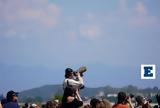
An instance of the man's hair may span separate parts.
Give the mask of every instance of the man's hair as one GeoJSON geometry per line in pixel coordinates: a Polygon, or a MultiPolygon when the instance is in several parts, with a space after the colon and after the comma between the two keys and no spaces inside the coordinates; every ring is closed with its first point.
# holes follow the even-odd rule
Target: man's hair
{"type": "Polygon", "coordinates": [[[106,99],[102,99],[102,101],[99,101],[101,102],[97,104],[96,107],[97,108],[112,108],[112,107],[111,103],[107,100],[106,99]]]}
{"type": "Polygon", "coordinates": [[[65,78],[69,78],[73,71],[71,68],[66,68],[65,71],[65,78]]]}
{"type": "Polygon", "coordinates": [[[125,102],[125,101],[127,97],[125,92],[119,92],[118,95],[118,103],[122,103],[125,102]]]}
{"type": "Polygon", "coordinates": [[[90,104],[92,108],[96,108],[97,104],[101,102],[99,101],[101,100],[94,98],[92,100],[91,98],[90,104]]]}
{"type": "Polygon", "coordinates": [[[141,96],[137,96],[135,99],[138,105],[143,105],[144,103],[144,98],[141,96]]]}
{"type": "Polygon", "coordinates": [[[13,101],[13,97],[15,96],[18,97],[18,92],[14,92],[12,89],[11,91],[7,92],[7,97],[6,95],[8,103],[9,101],[13,101]]]}
{"type": "Polygon", "coordinates": [[[46,106],[46,108],[54,108],[54,106],[53,101],[47,101],[46,106]]]}

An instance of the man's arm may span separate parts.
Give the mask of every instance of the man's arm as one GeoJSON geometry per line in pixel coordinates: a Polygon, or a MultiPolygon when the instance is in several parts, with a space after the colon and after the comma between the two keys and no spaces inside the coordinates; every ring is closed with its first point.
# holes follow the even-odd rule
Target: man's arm
{"type": "MultiPolygon", "coordinates": [[[[77,87],[78,87],[78,88],[83,86],[84,85],[83,80],[83,78],[81,77],[79,77],[78,80],[70,79],[68,79],[68,86],[77,87]]],[[[67,83],[67,82],[66,81],[66,83],[67,83]]]]}
{"type": "Polygon", "coordinates": [[[77,77],[76,75],[77,79],[76,80],[72,79],[69,79],[68,82],[70,86],[71,84],[71,86],[80,88],[81,87],[84,85],[83,78],[81,77],[79,72],[77,72],[77,77]]]}

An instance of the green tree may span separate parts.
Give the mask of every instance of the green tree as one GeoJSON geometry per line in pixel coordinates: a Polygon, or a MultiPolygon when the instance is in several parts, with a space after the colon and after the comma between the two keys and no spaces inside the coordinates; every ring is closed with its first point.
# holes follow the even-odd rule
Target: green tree
{"type": "Polygon", "coordinates": [[[53,98],[53,100],[57,100],[55,99],[59,100],[60,103],[61,101],[63,96],[58,94],[55,94],[53,98]]]}
{"type": "Polygon", "coordinates": [[[41,103],[43,101],[42,97],[38,96],[37,95],[34,99],[35,102],[41,103]]]}

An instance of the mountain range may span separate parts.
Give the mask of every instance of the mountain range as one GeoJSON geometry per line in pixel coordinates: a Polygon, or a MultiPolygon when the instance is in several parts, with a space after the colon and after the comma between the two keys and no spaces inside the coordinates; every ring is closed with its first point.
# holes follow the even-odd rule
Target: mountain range
{"type": "MultiPolygon", "coordinates": [[[[155,94],[159,92],[160,92],[160,89],[157,87],[141,89],[140,89],[135,86],[130,85],[120,88],[116,88],[109,86],[99,87],[95,88],[91,88],[85,87],[85,88],[81,90],[81,96],[84,97],[92,97],[96,96],[102,92],[105,94],[103,95],[112,94],[116,94],[120,91],[124,91],[128,93],[129,94],[134,94],[134,95],[138,94],[142,94],[146,96],[148,96],[150,94],[155,94]]],[[[20,101],[24,101],[31,99],[38,99],[42,101],[46,101],[50,99],[53,99],[55,95],[59,95],[62,96],[63,94],[63,92],[62,85],[45,85],[43,86],[23,91],[19,93],[19,99],[20,101]]]]}
{"type": "MultiPolygon", "coordinates": [[[[2,63],[0,63],[0,94],[6,95],[5,94],[10,90],[18,91],[20,92],[19,97],[20,100],[31,99],[36,98],[43,101],[47,100],[51,98],[56,94],[61,94],[62,96],[63,91],[61,85],[63,81],[64,77],[64,71],[66,67],[67,66],[63,66],[57,69],[53,67],[52,69],[46,68],[48,67],[38,66],[28,66],[14,65],[2,63]],[[57,85],[52,85],[54,84],[59,84],[57,85]],[[37,87],[39,88],[34,88],[37,87]]],[[[99,92],[103,91],[107,94],[108,93],[116,93],[121,90],[123,90],[129,93],[129,92],[133,93],[142,92],[143,90],[144,94],[146,91],[153,92],[157,91],[158,86],[160,89],[159,81],[160,83],[160,77],[159,79],[160,74],[158,73],[160,69],[158,66],[157,69],[157,76],[155,80],[141,80],[140,77],[140,66],[135,68],[127,67],[113,67],[100,64],[90,64],[85,66],[87,66],[87,71],[84,76],[85,84],[86,86],[84,90],[81,90],[81,94],[82,96],[86,96],[88,97],[97,95],[99,92]],[[133,86],[125,86],[127,85],[135,85],[133,86]],[[112,85],[110,86],[104,86],[106,85],[112,85]],[[147,88],[147,87],[151,87],[152,88],[147,88]],[[142,89],[137,89],[140,88],[142,89]]],[[[74,69],[75,69],[79,66],[75,66],[74,69]]]]}

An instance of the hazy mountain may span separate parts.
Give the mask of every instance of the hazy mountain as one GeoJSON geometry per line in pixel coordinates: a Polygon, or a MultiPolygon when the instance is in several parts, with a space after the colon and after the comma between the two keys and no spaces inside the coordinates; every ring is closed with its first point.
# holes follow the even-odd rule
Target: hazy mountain
{"type": "MultiPolygon", "coordinates": [[[[132,93],[130,94],[135,94],[140,93],[147,96],[148,95],[152,93],[153,94],[158,93],[156,92],[160,92],[160,88],[159,90],[158,87],[151,88],[139,89],[135,86],[130,85],[125,87],[120,88],[116,88],[109,86],[94,88],[90,88],[86,87],[82,90],[81,91],[81,96],[84,97],[84,96],[89,97],[96,96],[98,93],[103,92],[107,95],[108,94],[118,93],[120,91],[124,91],[128,93],[128,94],[132,93]]],[[[19,96],[19,100],[22,101],[26,100],[27,99],[32,99],[39,98],[44,101],[48,100],[54,97],[54,95],[61,95],[63,94],[63,90],[61,85],[46,85],[41,87],[40,87],[27,90],[20,92],[19,96]]]]}
{"type": "Polygon", "coordinates": [[[60,85],[46,85],[41,87],[40,87],[27,90],[20,92],[19,97],[20,100],[23,100],[29,98],[34,98],[39,97],[43,99],[43,100],[47,100],[48,99],[53,98],[56,93],[62,93],[62,86],[60,85]]]}

